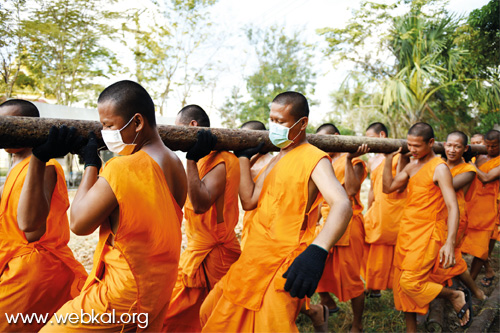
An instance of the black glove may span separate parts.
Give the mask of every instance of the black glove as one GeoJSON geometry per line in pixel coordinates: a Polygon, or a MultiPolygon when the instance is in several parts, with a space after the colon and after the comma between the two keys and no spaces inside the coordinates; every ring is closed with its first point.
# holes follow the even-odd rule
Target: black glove
{"type": "Polygon", "coordinates": [[[240,157],[245,157],[249,159],[251,159],[255,154],[259,153],[263,146],[264,146],[264,142],[261,142],[260,144],[255,147],[234,151],[234,155],[239,158],[240,157]]]}
{"type": "Polygon", "coordinates": [[[306,296],[311,297],[314,293],[316,289],[323,272],[326,260],[329,252],[317,245],[311,244],[298,256],[295,259],[287,271],[283,274],[283,278],[287,279],[284,287],[285,291],[289,291],[292,297],[304,298],[306,296]]]}
{"type": "Polygon", "coordinates": [[[98,170],[101,168],[102,162],[99,155],[98,150],[98,142],[96,136],[94,132],[89,132],[89,138],[87,144],[81,149],[80,154],[83,160],[85,167],[90,166],[95,166],[98,170]]]}
{"type": "Polygon", "coordinates": [[[194,160],[196,163],[200,159],[207,155],[212,151],[215,146],[217,142],[217,137],[213,134],[212,134],[210,130],[199,130],[197,133],[197,142],[188,150],[186,155],[186,159],[190,160],[194,160]]]}
{"type": "Polygon", "coordinates": [[[47,162],[52,158],[63,157],[71,151],[75,151],[75,148],[82,144],[83,138],[76,133],[76,128],[73,127],[69,128],[64,125],[59,128],[54,126],[50,129],[47,141],[43,144],[32,149],[33,155],[42,161],[47,162]]]}

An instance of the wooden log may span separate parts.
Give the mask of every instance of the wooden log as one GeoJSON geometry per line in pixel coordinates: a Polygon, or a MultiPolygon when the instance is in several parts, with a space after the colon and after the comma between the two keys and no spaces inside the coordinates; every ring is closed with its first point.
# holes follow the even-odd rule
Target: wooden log
{"type": "MultiPolygon", "coordinates": [[[[31,147],[41,144],[46,141],[50,127],[65,125],[69,127],[74,126],[80,135],[86,137],[91,130],[95,133],[104,147],[101,136],[102,125],[96,121],[44,118],[0,116],[0,148],[10,148],[31,147]]],[[[403,152],[407,152],[406,140],[400,139],[384,139],[350,136],[340,136],[308,134],[307,138],[310,143],[325,151],[332,152],[355,152],[361,144],[366,143],[372,152],[381,153],[389,153],[403,146],[403,152]]],[[[265,143],[263,150],[268,151],[275,151],[279,150],[269,140],[267,131],[258,131],[234,129],[210,128],[218,139],[216,150],[237,150],[256,146],[261,142],[265,143]]],[[[158,130],[162,139],[166,146],[173,150],[187,151],[196,141],[196,132],[202,128],[166,125],[159,125],[158,130]]],[[[472,145],[472,151],[481,154],[486,154],[486,146],[472,145]]],[[[436,142],[434,149],[436,153],[444,154],[444,148],[442,143],[436,142]]]]}

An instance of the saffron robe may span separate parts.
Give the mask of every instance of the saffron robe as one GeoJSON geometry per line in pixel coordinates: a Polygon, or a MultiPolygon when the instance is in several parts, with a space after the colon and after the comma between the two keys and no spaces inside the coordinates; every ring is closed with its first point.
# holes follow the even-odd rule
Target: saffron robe
{"type": "Polygon", "coordinates": [[[284,332],[297,331],[295,321],[304,300],[293,298],[283,289],[286,279],[282,277],[295,258],[309,246],[314,239],[319,203],[322,195],[317,196],[307,212],[308,186],[311,175],[317,164],[323,158],[329,158],[326,154],[312,145],[305,143],[293,149],[280,159],[265,178],[259,200],[249,228],[245,246],[240,257],[231,267],[226,275],[219,281],[203,303],[200,313],[203,331],[208,332],[234,332],[253,331],[284,332]]]}
{"type": "Polygon", "coordinates": [[[214,168],[221,163],[225,164],[226,172],[225,190],[221,198],[221,204],[218,210],[217,201],[204,214],[196,214],[189,196],[184,209],[186,224],[185,228],[188,241],[187,247],[181,255],[178,277],[164,323],[163,330],[167,332],[201,332],[201,326],[198,319],[201,305],[211,289],[226,273],[229,268],[238,258],[241,252],[234,230],[239,218],[238,195],[240,176],[239,160],[232,153],[215,151],[197,162],[200,178],[202,178],[214,168]],[[218,211],[223,217],[218,224],[218,211]]]}
{"type": "Polygon", "coordinates": [[[429,161],[414,175],[409,180],[407,188],[408,192],[407,201],[401,221],[395,252],[395,267],[393,289],[395,306],[397,310],[422,314],[427,313],[429,304],[442,290],[442,285],[431,281],[430,274],[439,267],[439,251],[446,241],[447,235],[447,210],[441,190],[432,180],[437,166],[445,163],[440,157],[436,157],[429,161]]]}
{"type": "Polygon", "coordinates": [[[112,246],[109,241],[112,231],[109,223],[104,223],[100,226],[99,241],[94,256],[94,265],[81,294],[58,310],[56,315],[63,316],[72,313],[116,314],[115,323],[98,323],[88,324],[82,320],[76,324],[58,325],[46,325],[41,331],[52,332],[59,329],[65,331],[75,329],[88,331],[92,330],[107,331],[131,330],[156,332],[161,330],[176,279],[180,253],[182,212],[172,195],[160,166],[145,151],[139,151],[131,155],[116,157],[107,162],[101,175],[108,183],[116,197],[119,207],[119,224],[112,246]],[[118,323],[121,314],[148,314],[147,327],[138,320],[134,323],[118,323]]]}
{"type": "MultiPolygon", "coordinates": [[[[454,266],[446,269],[439,267],[435,270],[431,276],[432,280],[438,283],[452,285],[452,278],[461,274],[467,270],[467,264],[462,256],[462,251],[461,247],[467,232],[468,219],[466,209],[466,197],[462,188],[457,191],[456,192],[460,216],[459,224],[455,244],[455,249],[454,253],[456,262],[454,266]]],[[[453,177],[455,177],[463,173],[470,172],[476,173],[475,167],[465,162],[454,167],[450,170],[453,177]]],[[[470,188],[466,195],[470,198],[470,188]]]]}
{"type": "Polygon", "coordinates": [[[50,209],[46,222],[46,232],[38,241],[28,242],[23,231],[19,229],[17,219],[17,211],[24,182],[26,178],[31,157],[28,157],[13,167],[7,176],[0,204],[0,312],[2,317],[0,321],[0,332],[15,331],[38,331],[45,323],[35,323],[25,325],[19,320],[17,324],[8,324],[4,314],[16,315],[18,313],[44,315],[52,316],[61,305],[79,294],[87,276],[85,269],[74,257],[67,244],[70,237],[69,224],[66,212],[69,206],[68,194],[63,170],[59,163],[52,159],[45,165],[54,167],[57,175],[57,181],[51,198],[50,209]]]}
{"type": "MultiPolygon", "coordinates": [[[[365,279],[367,289],[378,290],[392,289],[392,285],[394,277],[394,267],[393,263],[394,255],[394,249],[396,242],[404,206],[406,202],[406,190],[400,193],[398,191],[388,194],[383,193],[383,173],[385,158],[371,173],[371,181],[374,200],[364,217],[365,221],[365,240],[369,245],[367,256],[366,274],[365,279]]],[[[394,177],[397,171],[398,158],[393,158],[392,171],[394,177]]]]}
{"type": "MultiPolygon", "coordinates": [[[[498,215],[498,202],[497,200],[499,193],[500,180],[493,181],[485,184],[481,182],[477,175],[468,191],[473,191],[471,199],[466,203],[467,213],[469,217],[468,224],[468,232],[466,237],[462,246],[462,251],[472,255],[483,260],[487,260],[489,248],[489,239],[497,237],[499,220],[498,215]]],[[[483,172],[487,172],[500,165],[500,155],[477,167],[483,172]]]]}
{"type": "MultiPolygon", "coordinates": [[[[341,302],[345,302],[360,295],[364,292],[364,284],[361,278],[361,274],[363,259],[365,234],[363,225],[364,223],[362,214],[363,208],[360,199],[360,190],[353,196],[349,196],[352,206],[353,214],[346,231],[342,237],[330,251],[327,259],[322,277],[318,285],[317,292],[333,292],[341,302]]],[[[340,183],[345,186],[345,167],[347,154],[345,154],[332,163],[335,174],[340,183]]],[[[366,178],[367,174],[365,163],[359,157],[352,160],[353,168],[360,163],[363,167],[364,173],[361,182],[366,178]]],[[[322,215],[325,220],[329,212],[329,205],[324,205],[321,210],[322,215]]]]}

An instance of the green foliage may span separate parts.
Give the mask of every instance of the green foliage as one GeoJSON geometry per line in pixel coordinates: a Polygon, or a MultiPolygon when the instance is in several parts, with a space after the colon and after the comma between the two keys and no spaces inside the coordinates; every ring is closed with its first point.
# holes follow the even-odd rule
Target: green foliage
{"type": "Polygon", "coordinates": [[[367,1],[363,2],[347,25],[341,29],[326,28],[319,31],[330,45],[324,52],[331,57],[334,65],[347,61],[354,64],[354,68],[340,89],[332,94],[335,107],[334,117],[342,119],[344,124],[359,131],[368,121],[382,121],[388,125],[392,136],[403,137],[410,125],[418,121],[426,121],[434,124],[439,137],[457,128],[469,133],[486,121],[490,124],[496,120],[494,116],[484,117],[500,106],[500,84],[498,66],[500,59],[491,55],[491,51],[497,52],[498,32],[498,14],[496,23],[491,22],[499,6],[491,2],[480,10],[474,11],[468,21],[472,27],[462,18],[450,14],[444,10],[444,0],[418,0],[404,3],[400,1],[390,6],[367,1]],[[491,50],[480,58],[475,52],[483,48],[491,50]],[[407,12],[395,13],[403,7],[407,12]],[[369,48],[376,51],[365,52],[369,48]]]}
{"type": "Polygon", "coordinates": [[[143,10],[134,12],[122,28],[125,33],[132,34],[133,39],[124,39],[123,43],[132,50],[135,60],[135,75],[138,82],[146,86],[159,106],[160,113],[164,114],[167,108],[167,103],[172,97],[172,93],[175,89],[181,106],[185,106],[195,86],[203,86],[213,84],[215,77],[213,69],[215,64],[211,57],[218,51],[219,47],[207,54],[204,49],[210,37],[212,36],[210,14],[208,10],[216,1],[212,0],[192,0],[188,1],[172,0],[164,0],[162,6],[154,1],[155,7],[150,10],[143,10]]]}
{"type": "Polygon", "coordinates": [[[300,39],[300,33],[296,32],[289,36],[285,33],[284,29],[274,26],[266,30],[251,27],[246,29],[246,34],[250,42],[254,47],[258,60],[259,65],[255,73],[246,78],[248,91],[250,98],[244,102],[239,102],[231,106],[240,108],[231,113],[226,113],[228,104],[223,107],[221,115],[226,123],[237,117],[241,123],[251,120],[257,120],[267,123],[269,116],[269,109],[273,98],[280,93],[287,91],[298,91],[306,96],[314,94],[315,74],[312,69],[312,59],[311,46],[300,39]]]}

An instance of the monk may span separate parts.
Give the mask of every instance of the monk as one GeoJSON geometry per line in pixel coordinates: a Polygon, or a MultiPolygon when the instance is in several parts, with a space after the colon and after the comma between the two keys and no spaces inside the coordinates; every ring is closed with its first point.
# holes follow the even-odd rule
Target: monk
{"type": "Polygon", "coordinates": [[[492,250],[498,236],[498,226],[499,222],[498,211],[498,200],[500,181],[500,161],[499,150],[500,132],[496,130],[490,130],[485,136],[485,142],[487,150],[487,155],[479,155],[476,160],[474,165],[476,169],[477,175],[471,187],[474,191],[473,196],[467,204],[467,211],[469,218],[468,233],[465,239],[462,247],[462,251],[474,256],[470,270],[470,274],[473,280],[476,280],[482,266],[486,265],[486,272],[485,276],[481,282],[485,287],[489,287],[494,279],[494,272],[488,264],[488,257],[492,250]]]}
{"type": "Polygon", "coordinates": [[[70,210],[71,230],[78,235],[89,235],[99,227],[99,242],[95,251],[93,268],[80,295],[62,306],[41,332],[77,330],[122,331],[137,330],[160,331],[167,311],[177,275],[181,244],[181,231],[182,207],[186,199],[187,181],[182,163],[174,153],[163,144],[156,126],[154,103],[145,89],[137,83],[125,80],[112,84],[101,93],[98,99],[98,112],[103,128],[101,133],[108,150],[123,156],[110,159],[98,176],[101,163],[97,152],[98,144],[94,133],[90,133],[88,142],[81,152],[85,165],[83,177],[70,210]],[[69,317],[74,319],[61,324],[60,318],[69,317]]]}
{"type": "MultiPolygon", "coordinates": [[[[330,251],[323,275],[318,285],[317,291],[321,300],[321,304],[326,305],[332,313],[338,311],[337,306],[329,292],[333,293],[342,303],[350,300],[353,312],[352,332],[362,332],[362,318],[364,307],[364,284],[361,278],[361,270],[364,248],[364,223],[362,214],[363,208],[360,198],[361,185],[367,175],[365,163],[358,157],[369,151],[366,145],[362,145],[356,153],[341,154],[337,153],[330,153],[335,174],[340,183],[344,188],[352,205],[353,215],[343,236],[330,251]]],[[[324,124],[318,128],[316,133],[326,135],[339,135],[337,128],[331,124],[324,124]]],[[[329,214],[329,207],[326,203],[320,211],[325,219],[329,214]]]]}
{"type": "MultiPolygon", "coordinates": [[[[251,148],[236,152],[239,158],[241,175],[240,188],[240,200],[244,210],[255,210],[248,232],[246,244],[239,259],[233,264],[226,275],[217,283],[204,302],[200,314],[204,332],[238,332],[242,331],[297,332],[295,321],[306,296],[311,298],[322,274],[329,249],[340,239],[351,216],[351,209],[347,196],[336,178],[327,155],[307,142],[305,132],[308,122],[309,109],[307,100],[302,94],[295,92],[284,92],[275,97],[271,105],[269,138],[281,150],[271,161],[256,182],[252,180],[250,172],[250,158],[259,151],[261,147],[251,148]],[[318,206],[322,196],[332,209],[320,234],[315,237],[318,206]]],[[[327,324],[328,308],[323,307],[323,322],[327,324]]]]}
{"type": "MultiPolygon", "coordinates": [[[[37,322],[34,316],[43,317],[45,321],[63,304],[79,294],[87,275],[84,268],[74,257],[67,244],[70,238],[69,225],[66,212],[69,207],[69,202],[63,168],[53,157],[63,157],[68,151],[64,145],[53,145],[56,136],[73,141],[77,138],[74,131],[65,128],[59,134],[56,129],[52,130],[49,140],[40,146],[33,148],[6,149],[12,156],[12,165],[8,173],[5,184],[0,188],[0,313],[0,332],[30,332],[37,331],[45,324],[44,320],[37,322]],[[31,323],[24,323],[18,317],[17,322],[8,322],[7,316],[15,317],[18,313],[33,318],[31,323]]],[[[40,117],[39,112],[35,105],[27,100],[13,99],[0,104],[0,116],[40,117]]]]}
{"type": "MultiPolygon", "coordinates": [[[[260,151],[250,158],[251,177],[255,183],[258,176],[259,176],[270,161],[272,159],[273,155],[269,153],[261,153],[260,151]]],[[[248,221],[252,219],[252,216],[255,212],[255,210],[251,210],[249,211],[245,211],[243,219],[241,237],[241,248],[242,250],[246,242],[247,231],[249,227],[248,221]]],[[[261,122],[256,120],[252,120],[245,123],[239,128],[249,130],[259,130],[266,131],[265,125],[261,122]]]]}
{"type": "Polygon", "coordinates": [[[445,146],[446,162],[450,170],[453,177],[453,186],[456,192],[460,216],[459,224],[455,246],[455,258],[456,264],[452,267],[445,269],[439,268],[431,274],[431,279],[438,283],[452,285],[451,278],[458,276],[471,291],[474,296],[481,300],[487,299],[484,292],[478,288],[472,279],[467,269],[467,264],[462,256],[461,246],[467,232],[468,217],[466,210],[466,200],[470,198],[472,193],[470,187],[476,175],[476,169],[463,158],[464,154],[469,148],[467,135],[460,131],[455,131],[448,134],[445,146]]]}
{"type": "MultiPolygon", "coordinates": [[[[181,256],[177,281],[172,296],[171,302],[164,323],[163,330],[167,332],[197,332],[201,331],[199,316],[200,307],[209,292],[241,254],[239,243],[234,230],[239,218],[238,193],[240,178],[240,168],[238,160],[234,154],[226,151],[212,151],[216,142],[216,137],[207,130],[198,132],[198,139],[195,145],[186,154],[187,161],[188,197],[184,211],[186,221],[185,228],[188,244],[181,256]]],[[[188,105],[180,110],[175,121],[176,126],[210,127],[210,120],[205,111],[199,105],[188,105]]]]}
{"type": "MultiPolygon", "coordinates": [[[[255,179],[261,170],[269,163],[273,156],[272,154],[268,153],[262,153],[260,152],[254,155],[250,161],[252,179],[255,179]]],[[[261,122],[256,120],[248,121],[241,125],[241,129],[251,130],[266,131],[265,125],[261,122]]]]}
{"type": "Polygon", "coordinates": [[[407,202],[403,212],[395,250],[395,267],[393,287],[395,308],[405,312],[407,332],[417,332],[416,314],[424,314],[428,311],[429,303],[437,297],[445,298],[451,302],[462,326],[469,327],[472,317],[470,290],[452,290],[430,280],[430,274],[440,266],[445,269],[455,264],[454,251],[459,219],[459,209],[450,171],[443,160],[435,154],[432,148],[434,143],[434,133],[432,127],[425,123],[417,123],[408,130],[407,142],[408,148],[414,159],[393,178],[392,169],[393,158],[402,149],[386,155],[383,173],[383,192],[388,194],[407,187],[407,202]]]}
{"type": "MultiPolygon", "coordinates": [[[[380,290],[392,289],[392,285],[394,277],[394,267],[393,263],[394,251],[404,206],[406,202],[406,191],[396,192],[389,194],[382,193],[382,176],[385,158],[383,154],[377,154],[368,161],[371,185],[368,198],[368,210],[365,216],[365,240],[369,247],[367,255],[366,274],[365,278],[367,291],[371,297],[381,297],[380,290]]],[[[367,137],[378,138],[388,138],[388,131],[385,125],[377,121],[369,125],[365,134],[367,137]]],[[[403,154],[397,159],[393,159],[392,170],[393,177],[397,173],[397,169],[401,170],[409,161],[403,154]]]]}
{"type": "Polygon", "coordinates": [[[484,135],[479,133],[475,133],[471,138],[471,144],[476,145],[484,145],[484,135]]]}

